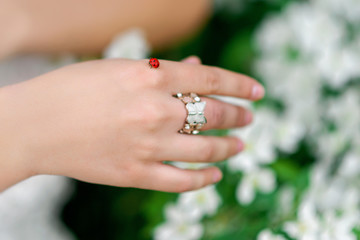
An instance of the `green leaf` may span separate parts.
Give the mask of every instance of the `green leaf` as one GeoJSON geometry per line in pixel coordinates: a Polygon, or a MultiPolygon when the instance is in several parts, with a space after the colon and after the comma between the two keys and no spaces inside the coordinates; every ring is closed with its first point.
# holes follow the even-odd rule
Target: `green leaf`
{"type": "Polygon", "coordinates": [[[272,165],[273,170],[275,171],[277,176],[280,181],[291,182],[295,182],[295,181],[300,173],[301,171],[301,169],[295,161],[291,159],[281,158],[283,159],[279,159],[273,164],[272,165]]]}
{"type": "Polygon", "coordinates": [[[255,54],[254,49],[252,45],[252,37],[251,32],[247,31],[245,32],[241,31],[230,40],[226,45],[220,58],[220,66],[233,71],[246,73],[250,73],[252,68],[252,60],[255,54]]]}

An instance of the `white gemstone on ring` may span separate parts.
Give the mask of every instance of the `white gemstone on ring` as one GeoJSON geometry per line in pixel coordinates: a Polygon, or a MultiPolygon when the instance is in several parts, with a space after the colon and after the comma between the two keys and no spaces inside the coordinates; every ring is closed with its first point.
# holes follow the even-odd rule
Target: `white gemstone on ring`
{"type": "Polygon", "coordinates": [[[206,107],[206,102],[201,102],[201,100],[199,96],[195,93],[181,94],[183,93],[177,93],[176,95],[185,105],[186,110],[187,108],[187,117],[184,124],[183,128],[179,130],[180,133],[193,134],[197,134],[201,131],[198,130],[201,129],[207,121],[204,115],[205,105],[206,107]]]}

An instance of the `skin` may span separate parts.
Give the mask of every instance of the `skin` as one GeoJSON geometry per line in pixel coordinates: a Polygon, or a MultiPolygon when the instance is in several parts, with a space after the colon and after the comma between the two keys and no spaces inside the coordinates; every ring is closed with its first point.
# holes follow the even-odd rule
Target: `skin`
{"type": "Polygon", "coordinates": [[[199,170],[183,170],[163,163],[163,161],[214,162],[223,160],[241,151],[243,147],[241,140],[233,137],[198,136],[181,134],[177,132],[183,125],[187,113],[183,103],[172,96],[179,92],[197,92],[206,103],[205,114],[208,120],[203,130],[239,127],[250,123],[252,118],[251,113],[246,109],[203,96],[210,94],[225,95],[255,100],[262,98],[264,94],[264,88],[252,78],[215,67],[201,65],[197,58],[192,57],[182,62],[176,62],[161,60],[159,69],[149,68],[148,60],[106,60],[92,61],[71,65],[19,84],[12,85],[0,89],[0,174],[0,191],[19,181],[38,174],[49,174],[62,175],[89,182],[124,187],[132,187],[172,192],[182,192],[197,189],[219,181],[222,177],[220,170],[216,166],[199,170]]]}
{"type": "Polygon", "coordinates": [[[64,0],[60,1],[54,0],[0,0],[0,29],[2,33],[0,40],[0,58],[19,53],[36,52],[56,54],[66,52],[89,55],[90,54],[100,54],[116,35],[132,27],[138,27],[144,30],[147,39],[154,49],[163,49],[188,38],[192,35],[205,23],[211,12],[211,0],[187,0],[179,1],[157,0],[94,0],[82,1],[64,0]],[[11,27],[8,26],[11,21],[11,27]]]}

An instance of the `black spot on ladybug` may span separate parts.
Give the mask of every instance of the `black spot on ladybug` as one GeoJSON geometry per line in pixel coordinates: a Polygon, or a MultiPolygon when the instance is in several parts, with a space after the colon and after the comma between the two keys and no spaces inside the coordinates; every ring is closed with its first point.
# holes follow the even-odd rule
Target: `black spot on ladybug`
{"type": "Polygon", "coordinates": [[[160,64],[159,65],[159,61],[155,58],[150,58],[149,63],[150,67],[153,68],[151,67],[158,68],[160,64]]]}

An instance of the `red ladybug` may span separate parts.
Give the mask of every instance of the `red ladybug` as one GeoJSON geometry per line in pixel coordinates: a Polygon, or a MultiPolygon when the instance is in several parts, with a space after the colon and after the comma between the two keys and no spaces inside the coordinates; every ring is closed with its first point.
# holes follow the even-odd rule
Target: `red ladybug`
{"type": "Polygon", "coordinates": [[[150,58],[149,63],[150,67],[153,68],[151,67],[158,68],[160,64],[158,59],[156,58],[150,58]]]}

